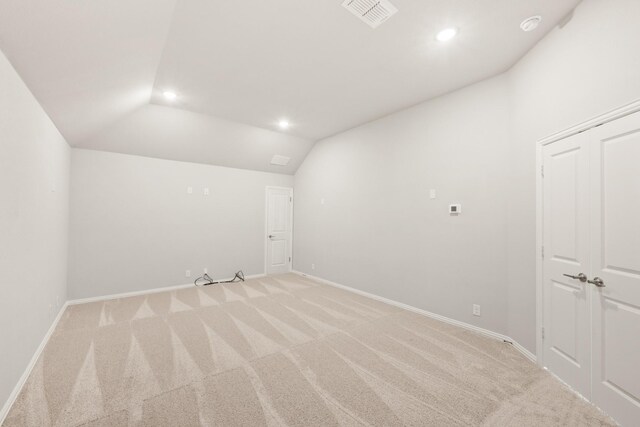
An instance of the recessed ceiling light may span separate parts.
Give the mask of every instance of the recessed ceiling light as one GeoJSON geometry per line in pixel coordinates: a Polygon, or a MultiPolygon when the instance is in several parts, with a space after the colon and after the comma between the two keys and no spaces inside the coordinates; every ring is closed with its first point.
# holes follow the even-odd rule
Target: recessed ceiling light
{"type": "Polygon", "coordinates": [[[164,91],[163,94],[164,98],[171,101],[175,100],[177,98],[177,94],[175,92],[169,91],[164,91]]]}
{"type": "Polygon", "coordinates": [[[542,16],[536,15],[538,16],[533,16],[526,19],[520,24],[521,29],[526,32],[532,31],[536,29],[542,20],[542,16]]]}
{"type": "Polygon", "coordinates": [[[450,40],[456,36],[458,32],[458,28],[450,27],[452,28],[448,28],[441,31],[437,34],[436,39],[441,42],[449,41],[450,40]]]}
{"type": "Polygon", "coordinates": [[[288,129],[290,125],[289,121],[284,119],[279,121],[278,126],[282,129],[288,129]]]}

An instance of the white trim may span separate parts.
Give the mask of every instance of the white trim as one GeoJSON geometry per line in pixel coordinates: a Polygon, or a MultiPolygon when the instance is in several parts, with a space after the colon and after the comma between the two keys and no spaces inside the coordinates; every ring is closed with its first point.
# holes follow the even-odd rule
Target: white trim
{"type": "Polygon", "coordinates": [[[544,309],[543,302],[543,288],[542,284],[543,270],[543,262],[542,253],[544,240],[543,231],[543,178],[542,174],[543,156],[543,146],[540,142],[536,147],[536,250],[535,254],[536,266],[536,322],[535,330],[537,362],[540,367],[544,367],[544,344],[542,336],[543,318],[544,309]]]}
{"type": "Polygon", "coordinates": [[[542,193],[543,179],[540,172],[543,165],[543,147],[547,145],[604,124],[640,111],[640,98],[630,103],[597,116],[564,130],[548,136],[537,141],[536,148],[536,332],[536,349],[538,364],[544,368],[543,353],[544,355],[541,331],[544,324],[543,299],[543,261],[541,255],[544,241],[543,236],[543,195],[542,193]]]}
{"type": "Polygon", "coordinates": [[[57,325],[69,304],[65,302],[43,338],[22,375],[12,391],[4,405],[0,411],[0,425],[2,425],[12,406],[19,395],[31,373],[57,325]]]}
{"type": "Polygon", "coordinates": [[[289,230],[289,239],[290,243],[289,248],[289,256],[290,260],[288,264],[288,272],[292,272],[293,267],[293,206],[294,190],[292,187],[272,186],[265,186],[265,207],[264,248],[264,270],[265,274],[270,274],[268,271],[268,229],[268,217],[269,213],[268,209],[269,203],[269,189],[284,190],[288,190],[291,202],[290,203],[289,230]]]}
{"type": "Polygon", "coordinates": [[[515,349],[517,350],[534,363],[538,364],[538,362],[535,354],[534,354],[527,349],[516,341],[510,339],[515,349]]]}
{"type": "Polygon", "coordinates": [[[516,350],[520,352],[528,359],[535,363],[536,359],[535,355],[507,336],[496,332],[437,314],[406,304],[357,289],[298,271],[292,270],[293,273],[301,276],[310,278],[324,284],[345,290],[357,294],[391,305],[428,317],[456,326],[470,330],[500,341],[506,341],[512,344],[516,350]]]}
{"type": "Polygon", "coordinates": [[[76,305],[107,300],[111,300],[149,294],[175,290],[186,288],[194,286],[193,282],[188,284],[185,284],[151,289],[147,290],[134,291],[116,294],[111,294],[93,297],[82,298],[70,300],[68,302],[69,305],[76,305]]]}
{"type": "MultiPolygon", "coordinates": [[[[193,282],[188,284],[185,284],[137,291],[93,297],[77,299],[67,301],[67,305],[75,305],[94,302],[117,299],[156,293],[171,291],[192,287],[194,287],[193,282]]],[[[246,281],[247,280],[264,277],[267,276],[263,273],[245,276],[246,281]]],[[[230,280],[231,278],[227,279],[215,279],[218,280],[230,280]]]]}
{"type": "Polygon", "coordinates": [[[587,130],[618,119],[634,113],[640,111],[640,99],[636,100],[623,106],[597,116],[566,129],[548,136],[539,140],[538,143],[542,145],[546,145],[579,133],[583,132],[587,130]]]}

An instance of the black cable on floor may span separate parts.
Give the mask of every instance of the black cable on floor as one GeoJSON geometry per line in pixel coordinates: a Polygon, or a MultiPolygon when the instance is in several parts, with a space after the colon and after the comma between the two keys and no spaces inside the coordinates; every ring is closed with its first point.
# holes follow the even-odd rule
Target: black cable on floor
{"type": "Polygon", "coordinates": [[[206,273],[202,276],[198,278],[194,281],[194,285],[199,287],[211,285],[216,284],[229,283],[233,283],[237,281],[245,282],[245,278],[242,270],[239,270],[232,279],[225,281],[215,281],[206,273]]]}

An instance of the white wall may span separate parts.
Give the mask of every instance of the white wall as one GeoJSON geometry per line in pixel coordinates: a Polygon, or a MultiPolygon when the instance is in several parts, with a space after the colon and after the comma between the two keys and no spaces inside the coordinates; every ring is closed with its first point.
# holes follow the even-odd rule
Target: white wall
{"type": "Polygon", "coordinates": [[[530,350],[535,350],[535,142],[541,138],[631,102],[640,98],[640,26],[637,21],[640,16],[640,0],[584,0],[576,9],[572,20],[563,28],[556,29],[545,38],[509,72],[512,116],[512,139],[510,157],[508,273],[509,281],[509,335],[530,350]]]}
{"type": "Polygon", "coordinates": [[[639,0],[583,0],[566,26],[554,30],[505,74],[318,142],[296,174],[296,189],[294,267],[299,270],[509,335],[529,350],[535,353],[535,145],[537,140],[640,98],[640,26],[636,25],[640,12],[639,0]],[[444,212],[446,203],[462,201],[464,213],[458,218],[449,218],[444,212]],[[482,304],[482,318],[471,317],[471,302],[482,304]],[[428,188],[438,189],[438,200],[428,200],[428,188]]]}
{"type": "Polygon", "coordinates": [[[293,186],[293,176],[285,175],[79,149],[72,149],[69,295],[71,299],[105,295],[190,283],[207,268],[213,278],[230,277],[241,268],[246,275],[264,273],[265,186],[293,186]],[[210,196],[203,196],[204,187],[210,188],[210,196]],[[185,278],[186,269],[192,270],[192,278],[185,278]],[[187,194],[187,186],[193,186],[193,194],[187,194]]]}
{"type": "Polygon", "coordinates": [[[0,419],[2,415],[1,410],[52,323],[66,297],[68,212],[69,146],[27,88],[4,55],[0,51],[0,419]]]}
{"type": "Polygon", "coordinates": [[[296,202],[294,206],[294,269],[502,333],[507,331],[506,247],[508,143],[508,82],[505,76],[500,76],[359,127],[317,143],[295,175],[296,202]],[[462,203],[463,214],[455,218],[448,214],[449,203],[462,203]],[[472,316],[473,303],[481,304],[482,317],[472,316]],[[429,199],[429,189],[437,189],[437,199],[429,199]]]}
{"type": "MultiPolygon", "coordinates": [[[[640,2],[633,0],[584,0],[566,27],[552,31],[508,73],[318,142],[296,174],[295,235],[294,266],[299,270],[510,335],[530,350],[535,351],[535,140],[640,97],[640,27],[640,2]],[[453,218],[445,213],[449,202],[463,203],[463,215],[453,218]],[[482,304],[482,317],[471,316],[471,303],[482,304]],[[428,189],[437,189],[438,199],[429,200],[428,189]]],[[[73,150],[71,212],[72,224],[69,228],[69,147],[4,56],[0,52],[0,326],[0,405],[6,400],[67,296],[67,265],[69,269],[69,298],[78,298],[186,283],[184,269],[191,269],[195,278],[206,266],[215,277],[229,276],[239,267],[249,275],[264,271],[264,186],[269,185],[292,186],[290,176],[83,150],[73,150]],[[200,194],[205,185],[212,189],[208,199],[200,194]],[[185,194],[188,184],[194,187],[194,195],[185,194]],[[71,257],[67,263],[68,236],[71,257]]]]}

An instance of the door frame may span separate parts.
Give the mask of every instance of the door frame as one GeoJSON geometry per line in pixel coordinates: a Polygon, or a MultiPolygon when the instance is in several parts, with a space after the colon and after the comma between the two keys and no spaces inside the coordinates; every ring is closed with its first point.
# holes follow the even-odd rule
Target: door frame
{"type": "Polygon", "coordinates": [[[543,244],[544,240],[543,219],[543,148],[547,145],[596,127],[640,111],[640,98],[635,101],[597,116],[556,133],[550,135],[537,141],[536,146],[536,356],[537,364],[541,367],[545,367],[542,332],[544,324],[544,308],[543,279],[544,275],[543,266],[543,244]]]}
{"type": "Polygon", "coordinates": [[[291,260],[289,263],[289,273],[294,269],[292,268],[293,262],[293,215],[294,193],[293,187],[273,186],[265,186],[265,218],[263,234],[264,242],[263,248],[264,252],[264,274],[267,275],[268,255],[268,218],[269,212],[268,208],[269,204],[269,190],[273,189],[280,190],[288,190],[291,198],[289,218],[290,226],[289,237],[290,243],[289,252],[289,256],[291,260]]]}

